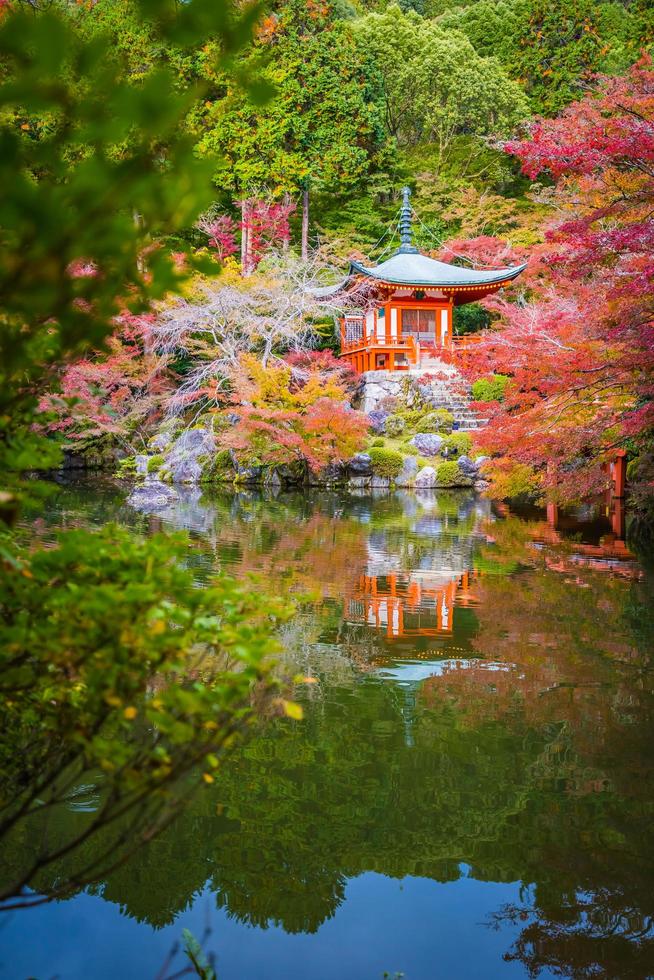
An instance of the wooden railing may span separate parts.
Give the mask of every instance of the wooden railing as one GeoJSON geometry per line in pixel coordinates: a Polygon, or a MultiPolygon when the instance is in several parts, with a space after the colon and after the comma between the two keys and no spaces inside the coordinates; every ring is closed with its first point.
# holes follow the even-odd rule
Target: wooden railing
{"type": "Polygon", "coordinates": [[[453,336],[449,345],[438,349],[438,357],[446,363],[452,363],[456,361],[458,355],[468,351],[475,347],[482,339],[481,335],[475,334],[470,335],[453,336]]]}
{"type": "Polygon", "coordinates": [[[454,351],[463,351],[475,346],[482,341],[482,334],[471,334],[469,335],[453,336],[452,341],[452,347],[454,351]]]}
{"type": "Polygon", "coordinates": [[[343,352],[347,352],[359,350],[372,350],[377,349],[381,350],[392,349],[398,351],[410,351],[416,355],[417,349],[415,339],[411,336],[399,338],[390,338],[383,340],[379,340],[374,337],[363,337],[356,340],[345,341],[341,340],[341,348],[343,352]]]}
{"type": "Polygon", "coordinates": [[[360,326],[361,332],[360,336],[354,337],[348,337],[347,323],[345,317],[340,320],[341,334],[341,353],[349,353],[366,351],[372,353],[390,351],[397,353],[406,353],[408,359],[414,364],[418,362],[418,348],[414,336],[408,335],[399,338],[388,336],[381,339],[377,337],[376,333],[367,331],[367,324],[363,319],[357,323],[357,318],[352,317],[352,326],[360,326]]]}

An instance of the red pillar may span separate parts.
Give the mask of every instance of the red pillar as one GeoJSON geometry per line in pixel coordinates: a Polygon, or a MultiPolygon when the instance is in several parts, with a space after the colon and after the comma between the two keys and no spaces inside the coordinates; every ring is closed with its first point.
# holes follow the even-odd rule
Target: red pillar
{"type": "Polygon", "coordinates": [[[623,498],[616,498],[613,503],[611,519],[612,529],[617,539],[623,541],[625,537],[625,504],[623,498]]]}
{"type": "Polygon", "coordinates": [[[626,472],[626,450],[618,450],[614,461],[612,462],[610,471],[612,482],[612,493],[614,497],[621,498],[625,496],[626,472]]]}

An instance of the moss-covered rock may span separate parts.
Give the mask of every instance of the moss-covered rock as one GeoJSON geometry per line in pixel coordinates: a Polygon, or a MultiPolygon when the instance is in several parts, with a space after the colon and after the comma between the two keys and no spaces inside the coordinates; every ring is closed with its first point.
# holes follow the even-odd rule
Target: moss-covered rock
{"type": "Polygon", "coordinates": [[[308,466],[306,460],[302,459],[298,459],[290,462],[278,465],[274,469],[283,486],[298,486],[303,484],[307,481],[308,475],[308,466]]]}
{"type": "Polygon", "coordinates": [[[392,438],[396,437],[402,434],[406,427],[406,420],[399,414],[389,415],[386,420],[385,425],[385,431],[386,435],[392,438]]]}
{"type": "Polygon", "coordinates": [[[202,483],[223,482],[233,482],[235,475],[235,469],[233,459],[230,451],[226,449],[222,449],[217,451],[209,456],[203,463],[201,481],[202,483]]]}
{"type": "Polygon", "coordinates": [[[417,422],[414,427],[415,433],[425,433],[438,432],[447,434],[452,431],[454,421],[454,417],[452,413],[445,409],[436,409],[423,415],[417,422]]]}

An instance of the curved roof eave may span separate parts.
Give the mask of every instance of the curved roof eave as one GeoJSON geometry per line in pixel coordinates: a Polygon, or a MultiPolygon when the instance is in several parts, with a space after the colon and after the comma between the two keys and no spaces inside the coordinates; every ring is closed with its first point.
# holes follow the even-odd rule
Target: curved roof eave
{"type": "Polygon", "coordinates": [[[348,283],[350,278],[349,275],[339,283],[331,285],[314,287],[309,287],[306,291],[317,299],[328,299],[341,293],[348,283]]]}
{"type": "Polygon", "coordinates": [[[395,263],[396,256],[376,268],[368,268],[354,261],[350,262],[350,275],[354,272],[376,280],[386,282],[393,285],[419,287],[446,288],[460,288],[468,286],[479,286],[500,284],[515,279],[526,267],[526,263],[519,266],[485,272],[467,269],[438,262],[426,256],[408,256],[402,258],[410,259],[401,263],[395,263]],[[424,261],[415,261],[416,257],[424,261]]]}

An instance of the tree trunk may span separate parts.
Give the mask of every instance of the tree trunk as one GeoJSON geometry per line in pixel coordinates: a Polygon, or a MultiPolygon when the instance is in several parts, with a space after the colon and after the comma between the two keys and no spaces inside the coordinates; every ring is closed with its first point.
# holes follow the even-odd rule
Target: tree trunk
{"type": "MultiPolygon", "coordinates": [[[[282,244],[282,249],[285,254],[288,253],[290,245],[290,237],[284,237],[282,244]]],[[[287,192],[285,192],[283,198],[283,203],[285,207],[290,209],[291,199],[291,195],[287,192]]]]}
{"type": "Polygon", "coordinates": [[[251,273],[250,240],[250,228],[249,201],[244,198],[241,203],[242,218],[241,247],[241,270],[242,276],[247,277],[251,273]]]}
{"type": "Polygon", "coordinates": [[[308,247],[309,225],[309,190],[304,188],[302,196],[302,226],[301,249],[301,257],[304,262],[308,261],[308,247]]]}
{"type": "MultiPolygon", "coordinates": [[[[138,251],[136,260],[137,270],[142,276],[146,270],[146,265],[143,253],[143,244],[141,243],[138,251]]],[[[133,219],[135,227],[141,232],[143,228],[143,218],[141,214],[135,210],[133,212],[133,219]]]]}

